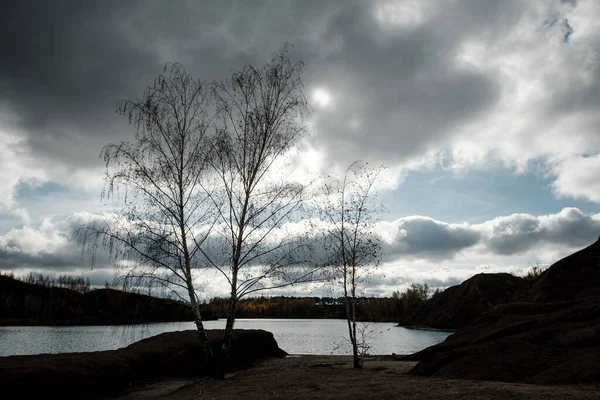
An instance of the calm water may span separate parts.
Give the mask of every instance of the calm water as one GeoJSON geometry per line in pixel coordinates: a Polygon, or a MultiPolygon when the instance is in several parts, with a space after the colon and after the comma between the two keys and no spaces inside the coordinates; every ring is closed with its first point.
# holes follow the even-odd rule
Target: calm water
{"type": "MultiPolygon", "coordinates": [[[[144,325],[115,326],[37,327],[0,327],[0,356],[48,353],[81,352],[111,350],[126,346],[136,341],[165,332],[195,329],[195,325],[191,322],[180,323],[160,323],[144,325]]],[[[272,332],[280,347],[290,354],[347,354],[351,351],[346,339],[348,335],[346,322],[342,320],[237,319],[235,327],[239,329],[262,329],[272,332]]],[[[370,323],[366,325],[365,335],[372,346],[368,354],[409,354],[442,341],[451,333],[444,332],[420,331],[396,327],[394,323],[370,323]]],[[[225,320],[205,322],[206,329],[224,329],[225,320]]]]}

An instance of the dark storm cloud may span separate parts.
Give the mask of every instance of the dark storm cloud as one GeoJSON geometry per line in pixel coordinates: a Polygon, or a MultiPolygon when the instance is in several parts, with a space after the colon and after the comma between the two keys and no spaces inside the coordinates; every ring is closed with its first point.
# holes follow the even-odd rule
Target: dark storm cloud
{"type": "MultiPolygon", "coordinates": [[[[132,132],[124,119],[114,114],[114,105],[120,98],[137,98],[153,80],[167,61],[181,61],[194,76],[204,79],[222,79],[245,63],[262,64],[287,41],[295,45],[290,56],[307,64],[304,76],[308,98],[318,86],[330,92],[332,107],[315,110],[313,125],[317,133],[313,144],[335,163],[345,164],[358,158],[397,164],[430,150],[449,146],[462,125],[494,108],[502,88],[501,78],[495,72],[460,67],[456,62],[460,46],[471,39],[494,45],[513,33],[525,14],[535,8],[522,1],[464,0],[451,7],[443,7],[437,2],[415,2],[422,9],[421,21],[405,24],[377,19],[394,12],[376,9],[387,1],[299,1],[285,0],[245,1],[233,0],[166,3],[162,1],[40,2],[30,0],[5,3],[0,10],[0,47],[4,56],[0,68],[0,106],[15,114],[30,151],[36,159],[47,161],[46,166],[61,165],[72,169],[100,165],[97,155],[102,145],[125,138],[132,132]]],[[[563,85],[549,103],[548,116],[594,108],[598,101],[598,79],[592,79],[585,85],[563,85]]],[[[569,44],[576,39],[578,26],[569,19],[569,44]]],[[[557,23],[553,28],[564,38],[563,24],[557,23]]],[[[539,30],[546,29],[540,16],[539,30]]],[[[557,13],[557,21],[567,20],[557,13]]],[[[398,10],[401,17],[408,13],[398,10]]]]}
{"type": "Polygon", "coordinates": [[[416,217],[401,218],[394,222],[395,228],[395,239],[390,243],[384,243],[383,250],[387,258],[392,260],[398,257],[405,256],[432,259],[451,259],[460,251],[476,244],[480,239],[481,233],[468,226],[452,225],[425,217],[416,217]]]}
{"type": "Polygon", "coordinates": [[[73,166],[97,162],[97,155],[102,145],[119,137],[123,126],[114,117],[114,105],[120,98],[142,90],[141,79],[154,75],[159,69],[155,56],[147,51],[133,47],[123,35],[119,25],[119,16],[130,12],[134,2],[79,2],[59,1],[53,2],[20,1],[5,3],[0,13],[0,47],[3,53],[3,61],[0,65],[0,105],[15,113],[27,138],[27,145],[34,156],[73,166]]]}
{"type": "Polygon", "coordinates": [[[497,254],[501,254],[506,255],[528,250],[536,243],[540,240],[543,233],[538,218],[531,215],[513,215],[513,216],[501,219],[493,228],[491,235],[487,243],[488,248],[497,254]]]}
{"type": "Polygon", "coordinates": [[[454,51],[466,32],[445,31],[459,23],[434,10],[432,20],[425,25],[397,33],[378,24],[369,7],[354,7],[344,11],[331,20],[328,30],[328,37],[339,38],[339,49],[311,67],[311,79],[331,90],[334,101],[334,107],[319,114],[317,121],[317,131],[325,133],[317,138],[339,157],[340,153],[350,160],[359,156],[395,162],[399,157],[406,157],[425,151],[436,141],[450,138],[453,128],[487,109],[498,98],[494,79],[476,72],[456,69],[453,63],[454,51]],[[358,121],[358,128],[349,126],[352,119],[358,121]],[[437,25],[444,25],[444,30],[435,30],[437,25]],[[365,155],[360,153],[366,149],[373,153],[365,155]]]}
{"type": "Polygon", "coordinates": [[[543,244],[553,244],[576,248],[588,245],[597,239],[600,234],[600,220],[597,215],[586,214],[576,208],[566,208],[557,214],[546,216],[535,216],[527,214],[517,214],[496,219],[488,223],[492,226],[490,235],[484,242],[485,246],[493,253],[501,255],[510,255],[534,249],[543,244]]]}
{"type": "Polygon", "coordinates": [[[60,270],[76,268],[82,266],[83,262],[68,254],[52,254],[43,252],[38,254],[29,254],[25,252],[12,252],[5,249],[0,249],[0,270],[12,271],[16,271],[23,269],[41,269],[50,271],[53,270],[60,270]]]}
{"type": "MultiPolygon", "coordinates": [[[[123,119],[113,113],[118,99],[138,97],[168,61],[181,61],[197,78],[221,79],[247,62],[262,64],[287,41],[295,45],[292,56],[307,63],[305,78],[307,89],[323,83],[340,99],[334,112],[320,114],[316,125],[326,150],[339,149],[338,157],[356,157],[354,151],[368,144],[374,153],[394,157],[411,155],[464,120],[484,110],[497,96],[493,80],[473,72],[457,70],[451,66],[452,50],[462,37],[461,28],[477,25],[477,20],[455,10],[448,16],[436,9],[427,25],[400,32],[388,31],[376,21],[373,2],[266,1],[260,4],[241,1],[193,2],[170,5],[160,1],[46,2],[20,1],[5,5],[1,11],[0,44],[5,62],[0,65],[0,104],[15,113],[27,137],[29,150],[39,157],[73,167],[98,165],[97,155],[102,145],[125,137],[123,132],[131,132],[123,119]],[[373,132],[348,145],[345,123],[351,115],[361,119],[361,130],[373,132]]],[[[497,7],[488,2],[483,6],[476,2],[473,6],[486,19],[497,7]]]]}
{"type": "Polygon", "coordinates": [[[565,208],[556,214],[536,216],[528,214],[515,214],[490,220],[480,224],[451,224],[420,216],[401,218],[382,228],[393,238],[382,241],[385,262],[391,262],[406,257],[410,259],[447,260],[454,259],[459,252],[479,245],[481,253],[507,256],[534,251],[545,245],[556,245],[574,249],[589,245],[599,238],[600,232],[600,214],[587,214],[576,208],[565,208]]]}
{"type": "Polygon", "coordinates": [[[246,62],[263,63],[283,42],[280,33],[286,26],[275,26],[276,30],[263,30],[264,22],[279,21],[272,13],[282,9],[290,17],[297,5],[286,7],[276,6],[280,2],[274,2],[265,14],[262,9],[243,2],[217,2],[179,3],[175,6],[167,6],[163,1],[122,1],[97,2],[62,1],[50,2],[25,1],[5,2],[0,9],[0,45],[3,61],[0,65],[0,107],[15,115],[22,133],[26,135],[28,150],[38,158],[71,167],[98,165],[97,155],[104,144],[126,138],[131,131],[123,119],[114,113],[116,102],[122,98],[137,98],[153,80],[166,62],[183,61],[189,70],[202,79],[223,78],[246,62]],[[267,47],[264,38],[269,37],[276,45],[267,47]],[[254,46],[260,43],[263,50],[259,53],[254,46]],[[243,40],[252,39],[254,43],[247,43],[243,40]]]}

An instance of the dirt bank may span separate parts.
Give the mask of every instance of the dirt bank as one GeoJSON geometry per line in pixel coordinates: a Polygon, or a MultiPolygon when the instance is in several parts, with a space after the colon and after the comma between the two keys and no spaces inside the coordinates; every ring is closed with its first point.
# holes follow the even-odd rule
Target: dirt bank
{"type": "MultiPolygon", "coordinates": [[[[0,399],[45,398],[96,398],[118,393],[144,379],[163,379],[171,377],[199,377],[211,372],[203,362],[202,350],[196,330],[165,333],[143,340],[121,349],[111,351],[0,357],[0,399]]],[[[286,354],[278,346],[271,333],[261,330],[235,330],[232,342],[230,366],[234,371],[253,366],[256,361],[264,358],[282,356],[286,354]]],[[[208,336],[214,351],[218,351],[223,335],[223,330],[210,330],[208,336]]]]}
{"type": "Polygon", "coordinates": [[[600,240],[591,245],[555,263],[527,286],[521,286],[515,301],[497,306],[484,313],[441,343],[430,347],[410,356],[409,360],[420,361],[412,373],[422,376],[459,379],[475,379],[543,384],[600,384],[600,281],[600,240]]]}
{"type": "Polygon", "coordinates": [[[158,399],[245,399],[284,399],[288,400],[313,399],[453,399],[461,398],[472,399],[600,399],[599,386],[548,386],[482,381],[441,379],[410,376],[405,373],[414,366],[414,362],[401,361],[395,356],[382,356],[367,358],[364,370],[352,370],[351,358],[346,356],[303,356],[269,359],[252,368],[237,372],[224,380],[215,380],[207,378],[195,379],[174,379],[148,382],[114,398],[123,400],[158,399]]]}

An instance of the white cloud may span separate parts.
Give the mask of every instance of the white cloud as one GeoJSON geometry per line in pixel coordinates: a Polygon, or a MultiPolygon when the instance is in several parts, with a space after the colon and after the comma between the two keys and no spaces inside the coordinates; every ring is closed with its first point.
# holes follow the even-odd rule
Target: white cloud
{"type": "Polygon", "coordinates": [[[10,130],[15,129],[14,122],[8,113],[0,111],[0,172],[0,210],[0,214],[5,213],[19,217],[25,223],[31,223],[27,210],[15,202],[15,194],[18,184],[24,180],[37,179],[44,176],[44,172],[32,165],[25,141],[21,136],[9,133],[10,130]]]}
{"type": "Polygon", "coordinates": [[[97,168],[75,168],[64,160],[46,160],[36,157],[29,149],[26,135],[18,127],[16,118],[8,112],[0,110],[0,171],[0,215],[3,214],[17,217],[23,225],[31,225],[34,221],[30,215],[33,211],[36,215],[38,210],[28,210],[15,199],[19,185],[25,185],[38,188],[41,184],[49,182],[59,182],[68,187],[79,187],[93,190],[98,193],[103,184],[103,170],[99,164],[97,168]]]}
{"type": "MultiPolygon", "coordinates": [[[[434,288],[455,284],[477,273],[484,272],[504,272],[519,273],[535,263],[550,264],[567,255],[594,242],[600,234],[600,214],[586,214],[575,208],[566,208],[555,214],[541,215],[517,214],[491,219],[480,224],[448,223],[420,216],[414,216],[379,222],[375,230],[382,238],[384,254],[381,267],[372,273],[367,294],[385,294],[414,282],[426,282],[434,288]]],[[[66,220],[57,222],[47,219],[37,226],[28,226],[10,231],[0,237],[0,270],[20,270],[44,269],[48,271],[75,271],[79,274],[85,272],[90,260],[82,252],[79,244],[70,240],[72,231],[95,217],[92,213],[76,213],[66,220]]],[[[213,274],[207,281],[204,275],[198,281],[204,292],[223,296],[222,290],[225,286],[219,274],[213,274]]],[[[102,276],[107,275],[111,265],[108,256],[101,251],[97,255],[97,268],[103,271],[102,276]]],[[[307,226],[297,222],[281,228],[290,233],[302,231],[307,226]]],[[[320,240],[314,229],[325,228],[317,224],[311,228],[313,240],[320,240]]],[[[320,258],[322,250],[315,247],[313,257],[320,258]]],[[[314,286],[296,287],[297,294],[314,286]]]]}
{"type": "Polygon", "coordinates": [[[427,3],[423,1],[409,0],[398,1],[396,0],[388,0],[384,1],[379,1],[374,5],[375,17],[385,28],[392,29],[413,28],[424,23],[427,18],[428,10],[426,10],[427,3]]]}
{"type": "Polygon", "coordinates": [[[571,157],[557,164],[551,171],[556,177],[552,185],[554,192],[559,196],[576,198],[580,198],[596,202],[600,202],[600,154],[588,157],[580,156],[571,157]]]}
{"type": "Polygon", "coordinates": [[[586,214],[576,208],[565,208],[558,213],[546,215],[516,214],[494,218],[479,224],[459,223],[448,223],[421,216],[410,216],[387,222],[378,222],[376,230],[382,239],[385,262],[393,262],[397,260],[415,262],[419,260],[430,262],[456,262],[467,260],[482,259],[489,256],[497,260],[499,256],[514,256],[539,258],[541,254],[563,254],[568,251],[590,244],[600,236],[600,214],[586,214]],[[548,253],[553,248],[559,252],[548,253]]]}
{"type": "MultiPolygon", "coordinates": [[[[600,36],[593,27],[598,25],[597,16],[600,12],[600,6],[593,2],[579,3],[577,7],[567,4],[531,1],[516,23],[504,30],[497,27],[487,35],[474,36],[465,40],[457,47],[456,58],[457,66],[478,71],[494,78],[500,90],[498,99],[489,111],[457,128],[455,141],[449,143],[454,167],[458,169],[486,166],[491,160],[498,159],[520,171],[528,170],[531,161],[545,159],[555,168],[557,193],[564,196],[583,197],[597,201],[598,194],[589,195],[592,190],[579,185],[585,180],[575,181],[572,176],[580,172],[577,168],[581,155],[600,153],[600,137],[597,133],[600,126],[600,114],[595,106],[600,88],[600,82],[597,78],[600,65],[600,36]]],[[[590,172],[584,172],[582,176],[589,176],[590,172]]]]}
{"type": "Polygon", "coordinates": [[[11,230],[0,238],[0,248],[8,252],[26,253],[30,255],[39,257],[45,254],[50,254],[61,251],[68,245],[68,240],[64,235],[60,234],[55,225],[48,219],[44,219],[38,227],[34,227],[27,225],[21,228],[11,230]]]}

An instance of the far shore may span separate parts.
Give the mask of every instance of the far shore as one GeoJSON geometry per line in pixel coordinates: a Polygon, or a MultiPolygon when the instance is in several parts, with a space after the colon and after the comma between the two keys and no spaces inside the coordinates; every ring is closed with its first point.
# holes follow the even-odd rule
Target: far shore
{"type": "Polygon", "coordinates": [[[139,322],[125,321],[127,322],[119,321],[76,321],[66,320],[44,321],[17,319],[0,319],[0,327],[9,327],[13,326],[18,327],[25,327],[29,326],[33,327],[38,326],[63,327],[68,326],[114,326],[137,325],[142,325],[166,323],[175,323],[194,322],[191,320],[183,320],[145,321],[139,322]]]}
{"type": "MultiPolygon", "coordinates": [[[[138,322],[134,321],[118,321],[96,320],[91,319],[86,321],[66,320],[51,320],[53,321],[42,320],[42,321],[30,319],[0,318],[0,327],[19,326],[110,326],[133,325],[142,325],[160,323],[178,323],[193,322],[193,320],[164,320],[142,321],[138,322]]],[[[330,319],[339,320],[346,320],[343,318],[287,318],[265,317],[240,317],[236,319],[253,320],[326,320],[330,319]]],[[[453,332],[453,330],[411,326],[401,326],[408,329],[453,332]]],[[[358,320],[358,322],[365,323],[397,323],[397,320],[389,319],[382,319],[380,320],[358,320]]],[[[203,321],[213,321],[224,320],[224,318],[204,318],[203,321]]]]}
{"type": "Polygon", "coordinates": [[[415,330],[427,331],[446,332],[455,332],[458,330],[452,329],[441,329],[433,328],[425,326],[411,326],[397,325],[397,327],[401,327],[406,329],[415,330]]]}

